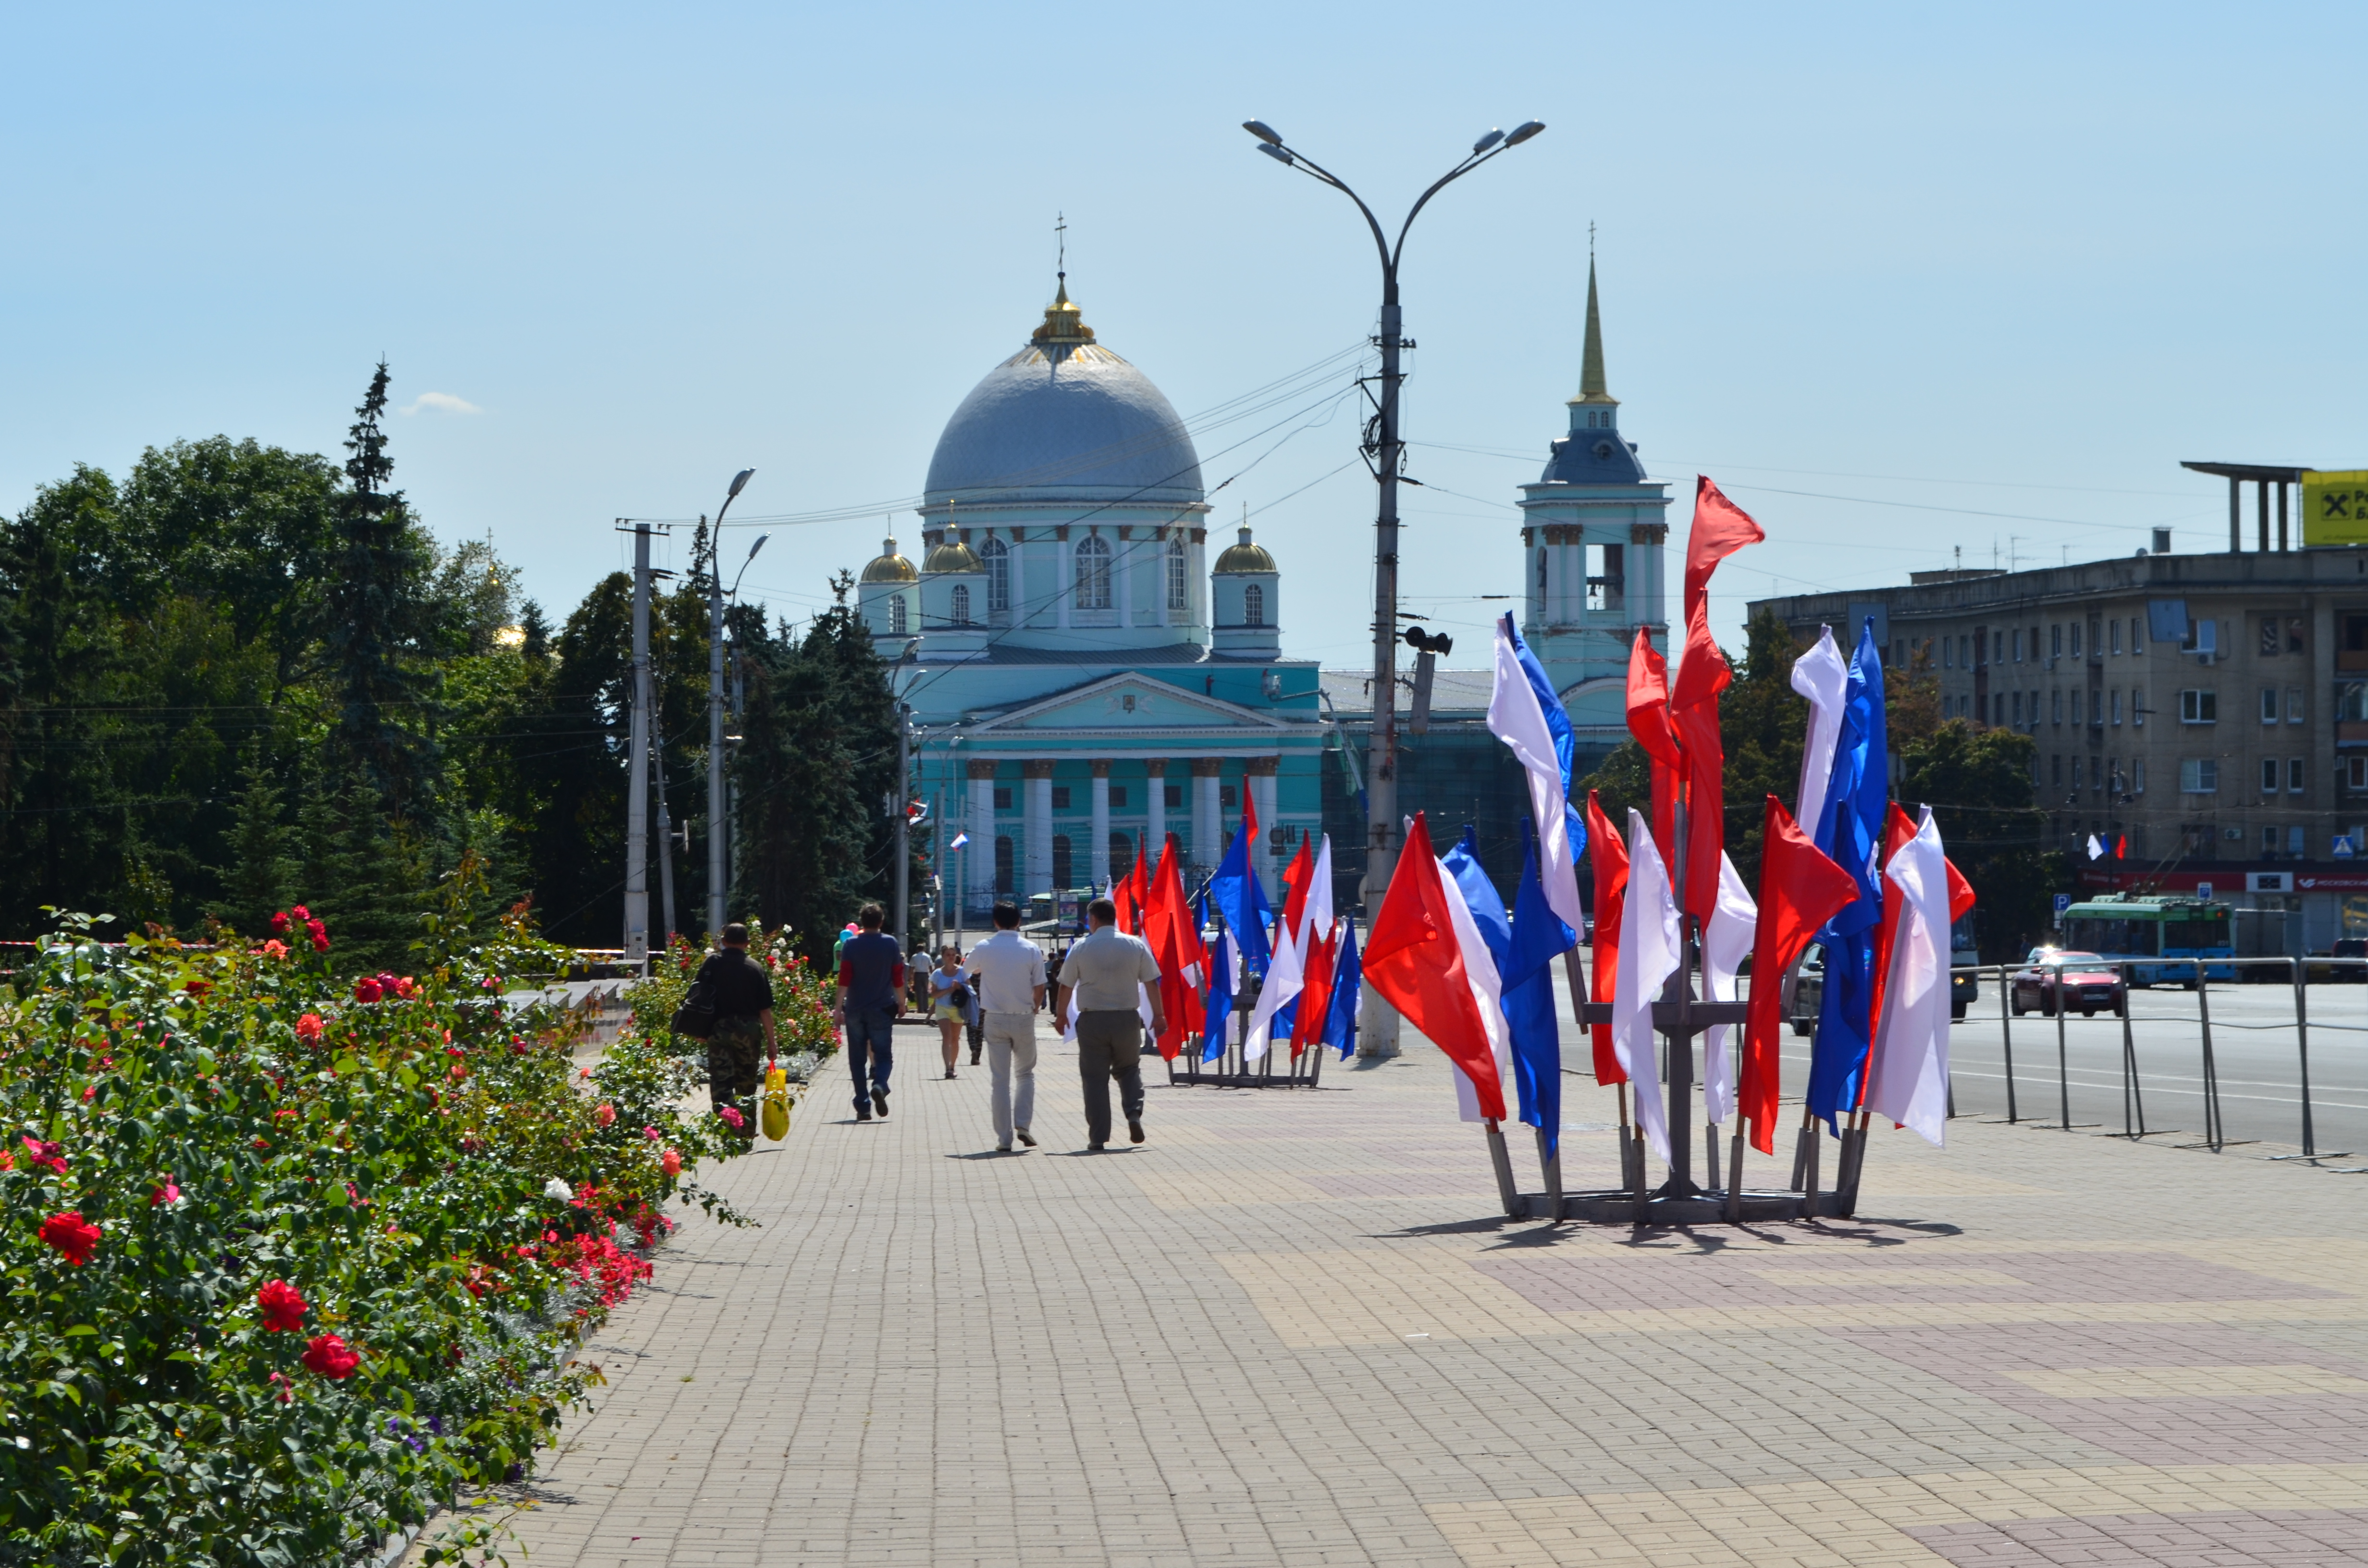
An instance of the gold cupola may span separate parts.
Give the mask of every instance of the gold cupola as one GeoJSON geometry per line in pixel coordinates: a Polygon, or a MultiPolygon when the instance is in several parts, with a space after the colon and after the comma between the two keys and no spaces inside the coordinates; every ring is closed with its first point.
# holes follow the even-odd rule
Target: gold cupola
{"type": "Polygon", "coordinates": [[[1031,341],[1038,345],[1074,345],[1092,343],[1095,338],[1094,330],[1082,323],[1080,308],[1070,301],[1065,291],[1065,271],[1058,275],[1059,284],[1054,303],[1045,310],[1043,324],[1031,334],[1031,341]]]}
{"type": "Polygon", "coordinates": [[[917,582],[918,574],[911,562],[899,553],[896,540],[894,537],[883,540],[881,555],[864,567],[860,581],[866,584],[882,583],[907,584],[917,582]]]}

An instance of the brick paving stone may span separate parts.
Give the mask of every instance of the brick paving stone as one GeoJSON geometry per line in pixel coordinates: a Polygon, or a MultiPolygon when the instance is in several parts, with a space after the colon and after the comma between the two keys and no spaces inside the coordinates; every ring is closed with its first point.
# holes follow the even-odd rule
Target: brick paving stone
{"type": "MultiPolygon", "coordinates": [[[[834,1075],[799,1109],[791,1137],[711,1174],[757,1229],[690,1219],[659,1254],[657,1278],[595,1337],[609,1385],[571,1420],[510,1521],[535,1564],[2309,1564],[2367,1562],[2368,1245],[2349,1177],[2257,1160],[1959,1119],[1944,1153],[1886,1129],[1873,1136],[1859,1220],[1645,1232],[1501,1219],[1480,1132],[1457,1121],[1445,1062],[1418,1042],[1388,1065],[1328,1064],[1319,1091],[1171,1088],[1150,1062],[1146,1145],[1087,1156],[1073,1053],[1052,1044],[1040,1074],[1039,1151],[995,1155],[983,1072],[903,1080],[886,1122],[853,1123],[834,1075]]],[[[1611,1185],[1618,1167],[1613,1096],[1566,1078],[1565,1186],[1611,1185]]],[[[1525,1188],[1540,1186],[1528,1130],[1508,1130],[1525,1188]]],[[[1781,1187],[1791,1157],[1773,1160],[1749,1155],[1747,1182],[1781,1187]]],[[[932,1052],[917,1029],[900,1037],[907,1067],[932,1052]]]]}

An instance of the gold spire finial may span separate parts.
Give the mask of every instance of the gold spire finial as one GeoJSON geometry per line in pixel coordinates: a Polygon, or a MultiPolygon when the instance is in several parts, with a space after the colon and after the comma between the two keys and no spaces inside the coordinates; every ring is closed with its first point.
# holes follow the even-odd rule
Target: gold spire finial
{"type": "Polygon", "coordinates": [[[1056,301],[1046,310],[1043,324],[1031,334],[1031,341],[1039,345],[1092,343],[1095,335],[1092,330],[1082,323],[1081,312],[1068,298],[1065,289],[1065,215],[1056,214],[1056,237],[1058,247],[1056,301]]]}
{"type": "Polygon", "coordinates": [[[1595,265],[1592,254],[1592,233],[1590,230],[1590,257],[1580,395],[1571,401],[1575,403],[1594,404],[1616,404],[1617,400],[1609,394],[1606,383],[1595,265]]]}

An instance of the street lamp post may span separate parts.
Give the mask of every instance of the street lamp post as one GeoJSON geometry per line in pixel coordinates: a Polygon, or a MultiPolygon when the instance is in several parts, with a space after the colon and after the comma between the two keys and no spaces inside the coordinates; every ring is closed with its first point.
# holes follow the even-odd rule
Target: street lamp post
{"type": "MultiPolygon", "coordinates": [[[[1369,225],[1381,262],[1383,288],[1380,316],[1381,393],[1363,444],[1379,483],[1374,583],[1372,714],[1367,781],[1368,824],[1364,902],[1372,908],[1393,875],[1400,834],[1396,799],[1395,648],[1397,641],[1398,515],[1396,491],[1404,449],[1399,428],[1402,335],[1398,268],[1410,224],[1435,194],[1450,183],[1543,131],[1543,121],[1528,120],[1508,134],[1493,130],[1478,140],[1464,157],[1424,191],[1408,212],[1393,245],[1370,207],[1344,181],[1293,150],[1266,123],[1253,119],[1243,127],[1258,141],[1258,151],[1342,192],[1354,202],[1369,225]]],[[[1377,1041],[1384,1052],[1395,1050],[1395,1040],[1377,1041]]]]}
{"type": "MultiPolygon", "coordinates": [[[[723,630],[723,593],[720,579],[720,533],[725,512],[754,472],[745,468],[733,479],[709,537],[710,596],[711,600],[708,777],[708,932],[710,943],[719,943],[725,918],[727,869],[723,753],[724,689],[723,630]]],[[[760,536],[748,552],[751,561],[768,536],[760,536]]]]}

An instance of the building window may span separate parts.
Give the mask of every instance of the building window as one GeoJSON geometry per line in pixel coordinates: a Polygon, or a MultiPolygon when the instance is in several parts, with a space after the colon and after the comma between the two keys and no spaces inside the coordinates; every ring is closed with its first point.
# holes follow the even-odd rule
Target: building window
{"type": "Polygon", "coordinates": [[[2217,653],[2217,621],[2210,619],[2191,619],[2187,642],[2182,643],[2182,650],[2205,658],[2215,657],[2217,653]]]}
{"type": "Polygon", "coordinates": [[[2302,757],[2289,758],[2287,772],[2287,789],[2289,793],[2298,795],[2305,793],[2305,759],[2302,757]]]}
{"type": "Polygon", "coordinates": [[[2111,649],[2112,654],[2118,655],[2123,653],[2122,637],[2122,621],[2117,619],[2110,622],[2111,649]]]}
{"type": "Polygon", "coordinates": [[[2021,727],[2022,720],[2023,699],[2020,692],[2012,695],[2012,725],[2017,728],[2021,727]]]}
{"type": "Polygon", "coordinates": [[[2273,725],[2279,722],[2281,704],[2277,688],[2266,687],[2260,690],[2260,721],[2263,724],[2273,725]]]}
{"type": "Polygon", "coordinates": [[[2289,858],[2300,859],[2305,852],[2305,829],[2301,825],[2293,825],[2288,828],[2287,838],[2287,851],[2289,858]]]}
{"type": "Polygon", "coordinates": [[[2060,788],[2063,783],[2063,757],[2059,753],[2051,756],[2051,782],[2053,786],[2060,788]]]}
{"type": "Polygon", "coordinates": [[[1958,663],[1960,666],[1969,669],[1973,668],[1971,653],[1972,641],[1970,635],[1961,635],[1958,639],[1958,663]]]}
{"type": "Polygon", "coordinates": [[[2289,687],[2286,693],[2286,722],[2291,725],[2298,725],[2305,722],[2304,688],[2289,687]]]}
{"type": "Polygon", "coordinates": [[[889,605],[889,630],[891,635],[905,635],[908,630],[908,613],[905,597],[901,594],[891,595],[889,605]]]}
{"type": "Polygon", "coordinates": [[[2339,781],[2346,789],[2356,790],[2368,790],[2368,756],[2354,755],[2339,759],[2339,781]]]}
{"type": "Polygon", "coordinates": [[[2265,858],[2274,858],[2279,846],[2280,832],[2276,826],[2265,825],[2261,831],[2261,853],[2265,858]]]}
{"type": "Polygon", "coordinates": [[[1056,889],[1067,889],[1073,885],[1073,856],[1071,839],[1066,835],[1054,835],[1052,843],[1052,869],[1053,886],[1056,889]]]}
{"type": "Polygon", "coordinates": [[[997,811],[1009,811],[1013,809],[1013,790],[1008,787],[996,787],[992,791],[994,808],[997,811]]]}
{"type": "Polygon", "coordinates": [[[2282,641],[2280,619],[2276,615],[2260,617],[2260,654],[2264,657],[2272,657],[2277,655],[2281,650],[2282,641]]]}
{"type": "Polygon", "coordinates": [[[985,542],[981,552],[986,572],[988,608],[991,614],[1003,615],[1010,611],[1010,561],[1008,549],[1002,540],[990,537],[985,542]]]}
{"type": "Polygon", "coordinates": [[[2134,655],[2143,654],[2146,637],[2146,623],[2143,618],[2132,617],[2129,622],[2131,651],[2134,655]]]}
{"type": "Polygon", "coordinates": [[[1014,874],[1015,857],[1013,841],[1008,835],[998,835],[995,841],[995,889],[1000,894],[1010,894],[1016,892],[1014,874]]]}
{"type": "Polygon", "coordinates": [[[1108,799],[1110,806],[1114,809],[1124,809],[1128,801],[1128,787],[1112,785],[1108,789],[1108,799]]]}
{"type": "Polygon", "coordinates": [[[1221,784],[1219,791],[1221,810],[1233,811],[1238,807],[1237,787],[1230,784],[1221,784]]]}
{"type": "Polygon", "coordinates": [[[2051,693],[2050,706],[2051,722],[2060,726],[2064,719],[2063,691],[2059,688],[2051,693]]]}
{"type": "Polygon", "coordinates": [[[2287,653],[2298,654],[2305,652],[2305,620],[2299,617],[2292,617],[2287,620],[2287,653]]]}
{"type": "Polygon", "coordinates": [[[2273,758],[2263,758],[2260,764],[2260,790],[2267,795],[2279,791],[2281,769],[2278,760],[2273,758]]]}
{"type": "Polygon", "coordinates": [[[2060,656],[2063,651],[2063,629],[2060,623],[2050,625],[2050,656],[2060,656]]]}
{"type": "Polygon", "coordinates": [[[1244,625],[1254,628],[1263,627],[1265,623],[1265,609],[1263,585],[1257,583],[1250,583],[1244,585],[1243,610],[1244,625]]]}
{"type": "Polygon", "coordinates": [[[2180,766],[2180,791],[2185,794],[2214,794],[2217,789],[2217,760],[2210,758],[2195,759],[2182,759],[2180,766]]]}
{"type": "Polygon", "coordinates": [[[2028,709],[2029,722],[2026,727],[2026,732],[2035,733],[2040,721],[2040,693],[2034,690],[2028,693],[2028,709]]]}
{"type": "Polygon", "coordinates": [[[1127,834],[1114,832],[1109,835],[1108,845],[1110,877],[1113,882],[1125,879],[1133,870],[1134,855],[1134,844],[1127,834]]]}
{"type": "Polygon", "coordinates": [[[1075,596],[1075,608],[1081,610],[1107,610],[1111,608],[1110,553],[1108,541],[1097,535],[1079,540],[1073,552],[1075,596]]]}
{"type": "Polygon", "coordinates": [[[2070,693],[2070,723],[2077,728],[2081,722],[2082,693],[2076,689],[2070,693]]]}
{"type": "Polygon", "coordinates": [[[2340,721],[2357,722],[2368,719],[2368,683],[2348,682],[2337,687],[2338,712],[2336,717],[2340,721]]]}
{"type": "Polygon", "coordinates": [[[2130,693],[2131,700],[2132,722],[2134,727],[2142,727],[2146,710],[2145,705],[2144,692],[2142,688],[2132,688],[2130,693]]]}
{"type": "Polygon", "coordinates": [[[2070,628],[2070,654],[2078,658],[2082,653],[2082,628],[2080,623],[2073,622],[2070,628]]]}
{"type": "Polygon", "coordinates": [[[1166,553],[1166,585],[1167,605],[1169,611],[1179,613],[1186,611],[1189,606],[1189,566],[1186,542],[1179,530],[1168,542],[1166,553]]]}
{"type": "Polygon", "coordinates": [[[1050,791],[1052,808],[1057,811],[1064,811],[1071,808],[1071,789],[1067,786],[1054,785],[1050,791]]]}
{"type": "Polygon", "coordinates": [[[1549,586],[1550,551],[1541,548],[1538,558],[1537,586],[1542,597],[1549,586]]]}
{"type": "Polygon", "coordinates": [[[1618,610],[1624,608],[1624,545],[1615,543],[1591,544],[1584,545],[1586,568],[1586,608],[1592,611],[1618,610]]]}
{"type": "Polygon", "coordinates": [[[1180,809],[1183,803],[1183,787],[1179,785],[1164,785],[1164,804],[1168,809],[1180,809]]]}
{"type": "Polygon", "coordinates": [[[951,597],[951,622],[958,627],[970,625],[971,606],[969,585],[957,584],[952,587],[951,597]]]}
{"type": "Polygon", "coordinates": [[[1943,668],[1954,668],[1954,641],[1950,638],[1941,638],[1941,644],[1943,668]]]}
{"type": "Polygon", "coordinates": [[[2216,722],[2216,693],[2211,690],[2190,688],[2180,692],[2180,722],[2184,724],[2205,724],[2216,722]]]}
{"type": "Polygon", "coordinates": [[[2014,661],[2019,663],[2024,660],[2024,643],[2022,629],[2017,628],[2012,634],[2012,646],[2014,661]]]}
{"type": "Polygon", "coordinates": [[[2144,794],[2146,787],[2146,766],[2143,758],[2132,760],[2132,794],[2144,794]]]}

